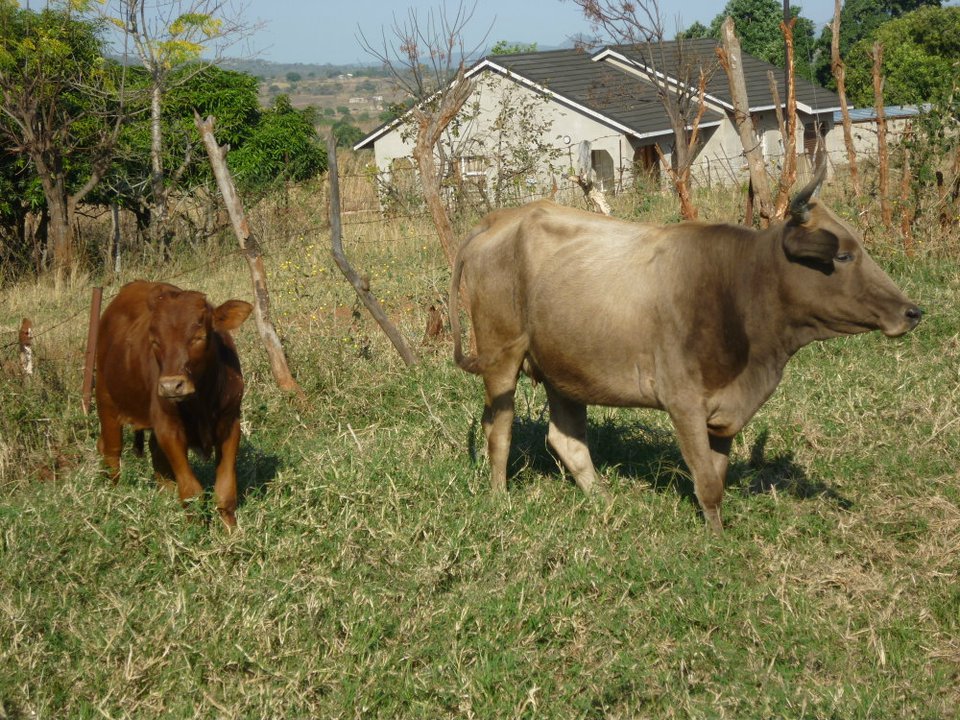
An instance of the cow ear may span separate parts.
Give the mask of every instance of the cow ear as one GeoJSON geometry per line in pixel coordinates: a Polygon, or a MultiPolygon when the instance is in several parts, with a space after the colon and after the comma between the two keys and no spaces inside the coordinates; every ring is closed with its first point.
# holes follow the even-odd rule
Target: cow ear
{"type": "Polygon", "coordinates": [[[832,261],[839,248],[839,238],[834,234],[824,229],[808,230],[801,227],[787,226],[784,235],[783,243],[786,254],[792,260],[804,260],[828,263],[832,261]]]}
{"type": "Polygon", "coordinates": [[[239,327],[246,319],[254,308],[249,302],[237,300],[228,300],[215,309],[213,313],[213,325],[216,330],[225,331],[231,331],[239,327]]]}

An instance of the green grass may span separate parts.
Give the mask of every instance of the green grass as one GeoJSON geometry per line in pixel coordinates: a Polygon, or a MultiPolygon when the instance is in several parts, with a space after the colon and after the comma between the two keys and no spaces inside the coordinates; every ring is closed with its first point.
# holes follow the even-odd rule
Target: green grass
{"type": "MultiPolygon", "coordinates": [[[[38,338],[39,376],[25,386],[6,365],[0,378],[0,718],[184,717],[877,718],[954,718],[960,702],[960,421],[960,264],[930,256],[907,261],[890,250],[880,260],[929,313],[915,333],[893,341],[874,334],[809,346],[790,363],[782,386],[736,441],[724,507],[728,530],[718,539],[705,532],[671,428],[662,413],[591,408],[590,447],[614,499],[607,509],[583,497],[547,451],[544,390],[523,381],[518,397],[508,496],[490,497],[482,451],[480,380],[453,367],[448,341],[424,349],[422,365],[408,371],[367,316],[352,317],[353,291],[334,273],[319,220],[304,234],[266,244],[278,327],[307,400],[298,403],[276,389],[251,321],[237,335],[248,385],[239,473],[243,492],[238,533],[192,519],[150,479],[149,462],[125,453],[122,480],[113,486],[98,472],[96,420],[80,411],[78,394],[85,316],[38,338]]],[[[414,343],[423,331],[423,306],[443,296],[446,272],[425,226],[348,228],[347,250],[414,343]]],[[[40,330],[85,307],[90,280],[61,288],[22,286],[3,291],[0,320],[5,330],[30,314],[40,330]]],[[[235,258],[176,281],[206,289],[215,301],[249,294],[243,264],[235,258]]],[[[165,278],[203,262],[207,249],[153,274],[165,278]]],[[[211,464],[197,461],[204,479],[212,476],[211,464]]]]}

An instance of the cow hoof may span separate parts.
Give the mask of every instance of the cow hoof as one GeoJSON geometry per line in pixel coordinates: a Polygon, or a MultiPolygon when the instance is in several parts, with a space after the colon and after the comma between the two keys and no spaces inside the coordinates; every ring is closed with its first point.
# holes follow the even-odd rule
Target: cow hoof
{"type": "Polygon", "coordinates": [[[709,510],[704,510],[704,516],[706,521],[706,525],[709,531],[715,535],[723,535],[723,528],[719,508],[714,508],[709,510]]]}

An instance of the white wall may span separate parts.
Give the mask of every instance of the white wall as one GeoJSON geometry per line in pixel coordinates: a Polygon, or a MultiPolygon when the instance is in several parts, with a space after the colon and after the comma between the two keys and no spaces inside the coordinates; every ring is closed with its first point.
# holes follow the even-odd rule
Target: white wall
{"type": "MultiPolygon", "coordinates": [[[[539,141],[558,153],[551,169],[545,169],[536,177],[530,178],[531,184],[549,188],[554,181],[558,186],[569,185],[568,171],[576,168],[580,142],[587,140],[594,151],[607,151],[613,162],[615,179],[619,181],[622,174],[629,174],[632,167],[633,150],[625,134],[547,97],[532,103],[541,121],[550,126],[539,141]]],[[[485,71],[476,80],[476,87],[460,115],[461,125],[456,137],[448,135],[446,142],[460,156],[487,156],[488,177],[496,172],[496,145],[503,132],[493,126],[501,112],[501,103],[506,101],[509,107],[518,103],[531,104],[531,98],[538,97],[533,91],[490,71],[485,71]]],[[[391,164],[395,159],[412,156],[414,138],[404,139],[404,124],[376,139],[374,148],[378,171],[388,176],[391,164]]]]}

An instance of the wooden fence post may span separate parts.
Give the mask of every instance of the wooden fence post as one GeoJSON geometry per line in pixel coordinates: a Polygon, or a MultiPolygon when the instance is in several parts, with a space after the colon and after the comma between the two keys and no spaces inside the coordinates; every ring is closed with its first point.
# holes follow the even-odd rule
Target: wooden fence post
{"type": "Polygon", "coordinates": [[[90,406],[92,394],[95,363],[102,296],[102,287],[93,287],[92,294],[83,376],[81,406],[84,414],[88,413],[90,406]]]}
{"type": "Polygon", "coordinates": [[[32,327],[32,322],[27,318],[23,318],[18,334],[19,352],[19,358],[21,370],[25,377],[29,377],[33,375],[32,327]]]}
{"type": "Polygon", "coordinates": [[[328,174],[330,190],[330,217],[332,254],[336,263],[343,274],[351,284],[361,301],[386,334],[405,363],[409,367],[418,363],[418,357],[408,345],[399,331],[391,322],[377,299],[371,292],[368,279],[359,275],[349,262],[343,250],[339,183],[336,153],[336,141],[331,130],[327,137],[328,174]]]}

